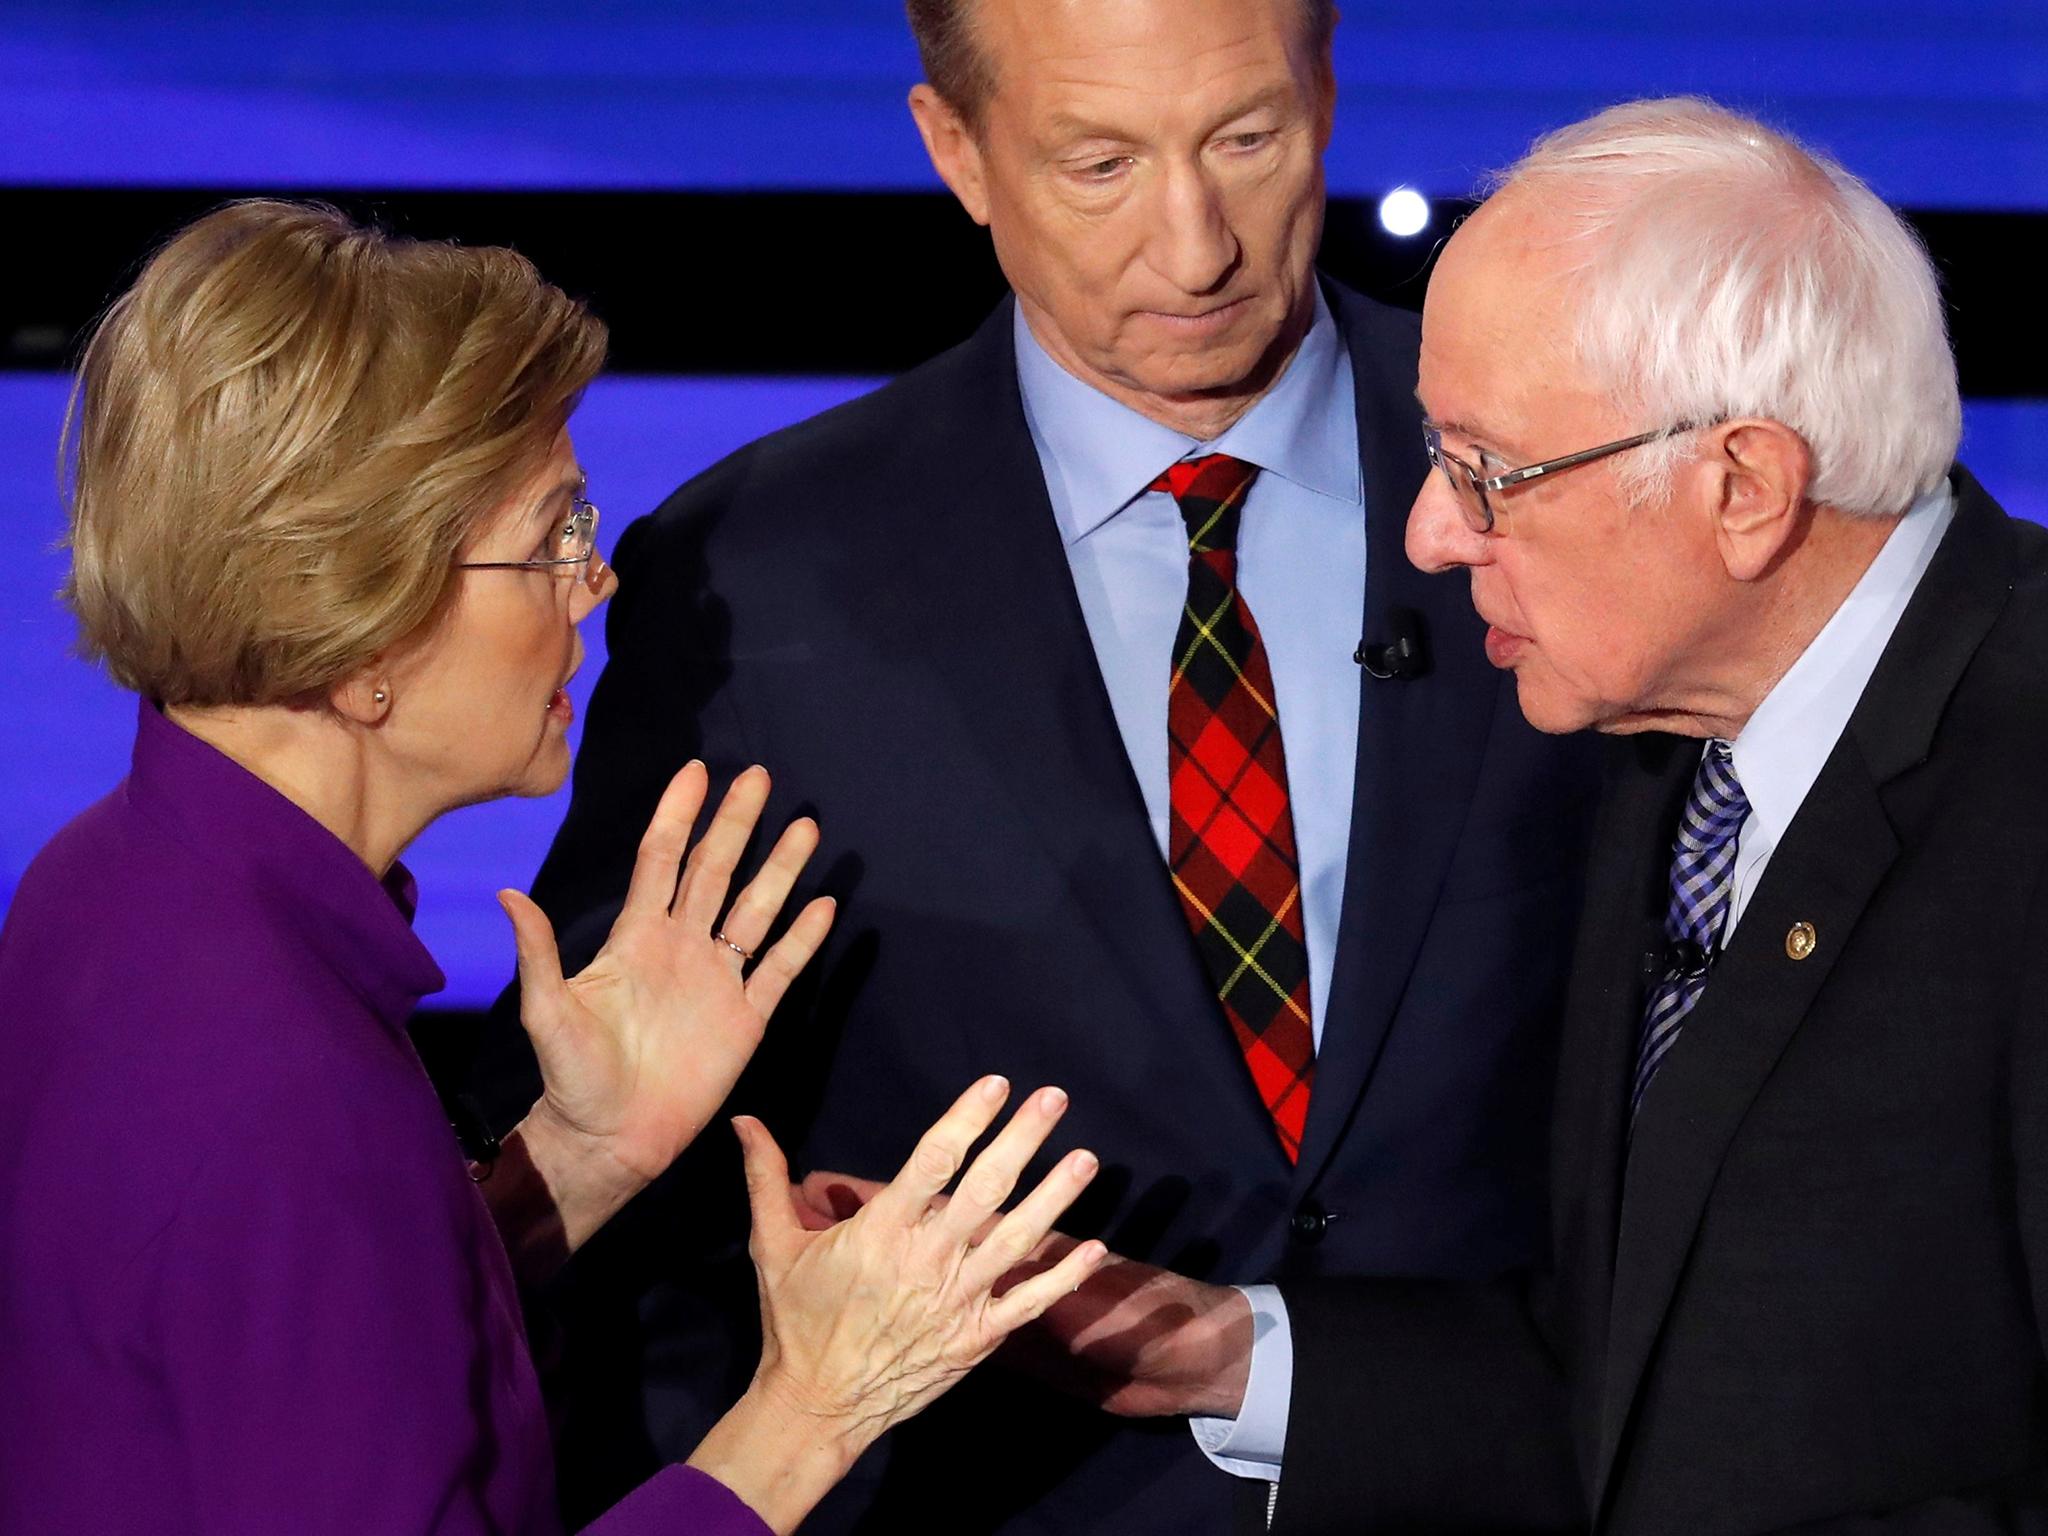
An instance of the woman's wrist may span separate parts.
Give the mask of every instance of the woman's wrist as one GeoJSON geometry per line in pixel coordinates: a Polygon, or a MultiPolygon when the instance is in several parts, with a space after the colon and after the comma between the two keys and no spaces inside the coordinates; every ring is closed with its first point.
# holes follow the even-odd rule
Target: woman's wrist
{"type": "Polygon", "coordinates": [[[687,1464],[715,1478],[745,1502],[774,1530],[787,1536],[846,1474],[878,1435],[880,1426],[821,1412],[769,1373],[762,1373],[698,1446],[687,1464]]]}
{"type": "Polygon", "coordinates": [[[504,1139],[489,1177],[479,1185],[519,1274],[529,1285],[543,1281],[647,1183],[586,1138],[559,1123],[540,1103],[504,1139]]]}

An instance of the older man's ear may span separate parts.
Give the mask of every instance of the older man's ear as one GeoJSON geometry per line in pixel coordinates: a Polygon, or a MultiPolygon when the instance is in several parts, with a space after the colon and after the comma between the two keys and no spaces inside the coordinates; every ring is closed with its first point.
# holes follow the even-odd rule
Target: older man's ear
{"type": "Polygon", "coordinates": [[[930,85],[922,82],[909,92],[908,106],[935,170],[977,225],[989,224],[989,200],[982,160],[983,148],[972,127],[964,120],[956,109],[930,85]]]}
{"type": "Polygon", "coordinates": [[[1702,477],[1715,522],[1716,547],[1731,579],[1748,582],[1768,575],[1803,539],[1811,516],[1805,499],[1811,472],[1811,454],[1802,436],[1783,424],[1767,420],[1735,420],[1707,430],[1695,472],[1702,477]]]}

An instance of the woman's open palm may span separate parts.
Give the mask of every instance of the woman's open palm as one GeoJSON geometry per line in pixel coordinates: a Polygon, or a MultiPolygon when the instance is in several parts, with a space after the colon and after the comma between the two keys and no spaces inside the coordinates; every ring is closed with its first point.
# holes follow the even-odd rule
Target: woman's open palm
{"type": "Polygon", "coordinates": [[[534,1111],[606,1154],[641,1184],[659,1175],[717,1111],[760,1042],[767,1019],[831,928],[835,906],[828,897],[811,901],[776,943],[757,955],[819,839],[817,826],[807,818],[792,823],[718,926],[735,870],[767,800],[770,776],[757,766],[738,776],[694,849],[688,837],[707,795],[708,771],[693,760],[671,780],[641,841],[624,905],[601,951],[576,978],[564,980],[551,925],[532,900],[510,889],[499,894],[517,935],[523,1025],[534,1045],[546,1090],[534,1111]]]}

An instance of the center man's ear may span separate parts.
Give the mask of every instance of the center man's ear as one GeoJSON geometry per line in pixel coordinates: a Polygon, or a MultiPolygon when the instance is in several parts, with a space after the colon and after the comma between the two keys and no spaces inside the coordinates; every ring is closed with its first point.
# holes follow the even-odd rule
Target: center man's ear
{"type": "Polygon", "coordinates": [[[1807,490],[1811,476],[1811,453],[1803,437],[1785,424],[1769,420],[1737,419],[1705,430],[1699,469],[1706,474],[1715,516],[1717,545],[1728,572],[1735,580],[1752,581],[1772,570],[1803,534],[1807,519],[1807,490]]]}
{"type": "Polygon", "coordinates": [[[912,88],[907,102],[934,168],[970,216],[979,226],[989,224],[989,201],[980,141],[952,105],[926,82],[912,88]]]}
{"type": "Polygon", "coordinates": [[[1332,138],[1337,90],[1332,47],[1325,46],[1317,68],[1317,86],[1319,97],[1317,108],[1317,147],[1319,152],[1326,152],[1332,138]]]}

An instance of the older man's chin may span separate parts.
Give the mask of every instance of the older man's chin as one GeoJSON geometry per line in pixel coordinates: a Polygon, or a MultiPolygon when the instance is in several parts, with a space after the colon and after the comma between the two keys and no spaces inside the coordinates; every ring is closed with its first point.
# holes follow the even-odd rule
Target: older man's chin
{"type": "MultiPolygon", "coordinates": [[[[1646,711],[1626,712],[1610,709],[1604,712],[1579,701],[1564,701],[1529,687],[1517,672],[1518,701],[1526,720],[1535,729],[1546,734],[1563,735],[1589,730],[1598,734],[1622,736],[1658,731],[1672,731],[1681,718],[1670,711],[1646,711]]],[[[1701,734],[1681,729],[1680,734],[1701,734]]]]}
{"type": "Polygon", "coordinates": [[[1518,703],[1529,725],[1546,734],[1565,735],[1589,729],[1604,734],[1625,734],[1654,728],[1653,723],[1631,716],[1604,712],[1596,705],[1562,689],[1525,656],[1513,665],[1518,703]]]}

